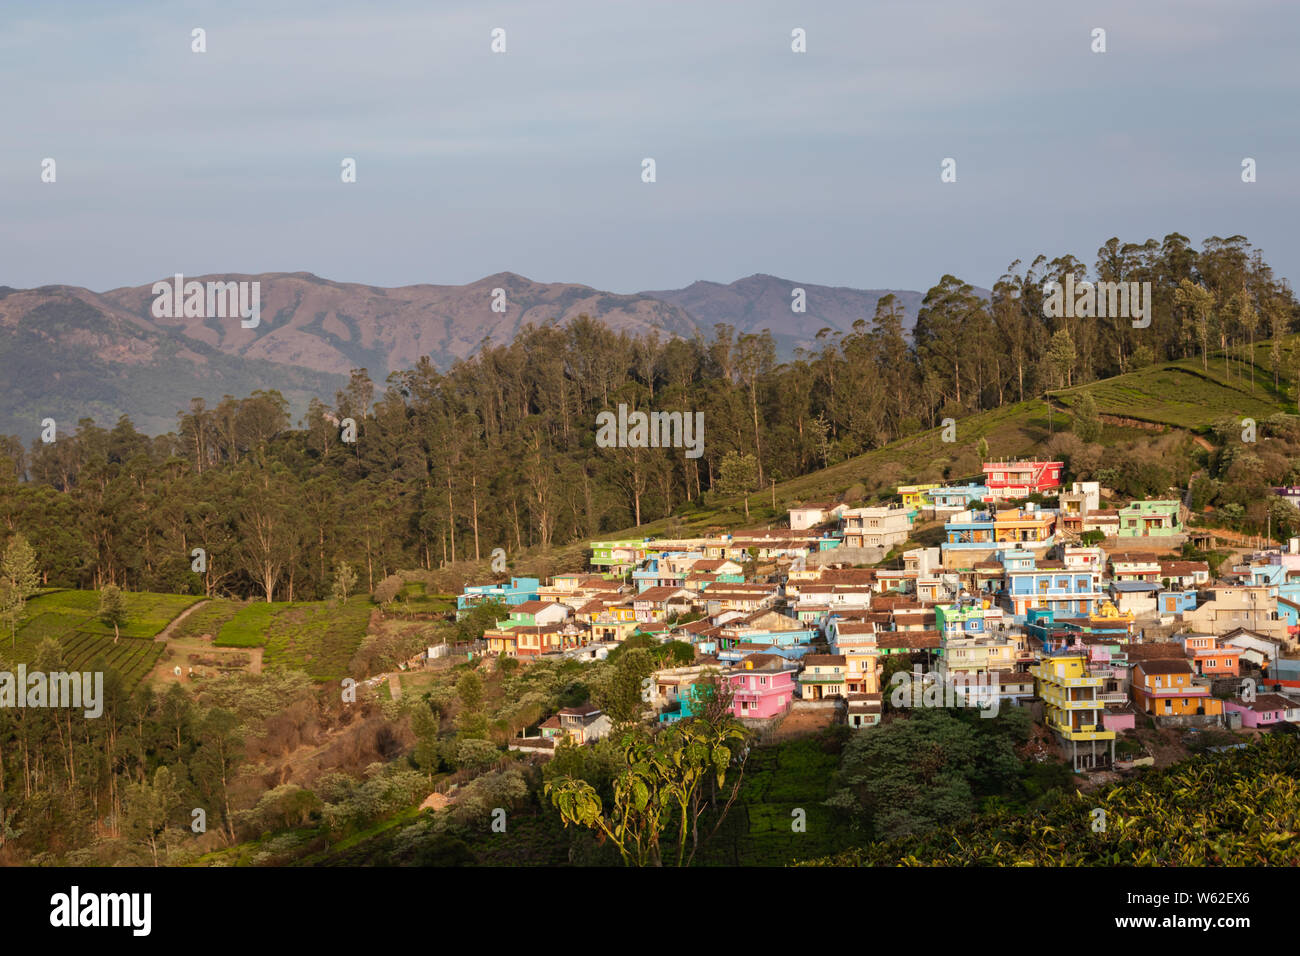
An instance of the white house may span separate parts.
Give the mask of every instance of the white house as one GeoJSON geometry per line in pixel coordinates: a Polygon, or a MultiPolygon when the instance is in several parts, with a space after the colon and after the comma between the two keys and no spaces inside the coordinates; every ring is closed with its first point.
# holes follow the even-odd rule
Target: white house
{"type": "Polygon", "coordinates": [[[795,531],[806,530],[821,524],[843,513],[845,505],[826,502],[809,502],[789,509],[789,516],[790,529],[795,531]]]}

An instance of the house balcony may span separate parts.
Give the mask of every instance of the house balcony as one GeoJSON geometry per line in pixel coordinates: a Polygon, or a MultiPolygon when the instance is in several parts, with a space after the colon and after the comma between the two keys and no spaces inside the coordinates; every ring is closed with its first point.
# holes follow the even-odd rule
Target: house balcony
{"type": "Polygon", "coordinates": [[[1076,728],[1063,725],[1055,721],[1049,720],[1048,724],[1049,728],[1061,735],[1064,739],[1075,741],[1110,741],[1115,739],[1116,733],[1112,731],[1098,730],[1095,724],[1082,725],[1076,728]]]}
{"type": "Polygon", "coordinates": [[[1103,709],[1103,702],[1099,699],[1073,699],[1057,694],[1052,693],[1049,688],[1045,687],[1041,694],[1043,701],[1059,709],[1073,711],[1094,711],[1103,709]]]}
{"type": "Polygon", "coordinates": [[[844,674],[822,673],[816,673],[810,674],[806,672],[799,676],[799,682],[806,684],[816,684],[843,683],[848,675],[844,674]]]}

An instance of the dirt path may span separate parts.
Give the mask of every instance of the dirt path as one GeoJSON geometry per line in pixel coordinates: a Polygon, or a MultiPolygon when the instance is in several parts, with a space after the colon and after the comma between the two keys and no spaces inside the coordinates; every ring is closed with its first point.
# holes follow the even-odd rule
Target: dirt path
{"type": "Polygon", "coordinates": [[[198,609],[211,602],[209,598],[204,598],[187,608],[174,618],[171,622],[166,625],[162,631],[155,635],[154,640],[166,642],[171,639],[177,626],[191,614],[198,609]]]}

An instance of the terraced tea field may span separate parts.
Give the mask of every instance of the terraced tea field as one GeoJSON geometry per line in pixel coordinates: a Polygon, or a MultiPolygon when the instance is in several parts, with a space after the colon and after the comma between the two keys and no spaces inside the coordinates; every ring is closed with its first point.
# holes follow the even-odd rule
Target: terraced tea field
{"type": "Polygon", "coordinates": [[[7,647],[0,646],[0,654],[13,663],[32,663],[42,642],[51,638],[61,642],[66,666],[72,669],[88,670],[98,659],[119,672],[131,686],[151,671],[164,646],[152,639],[173,619],[202,598],[194,596],[125,591],[126,622],[120,629],[120,638],[115,645],[113,630],[96,618],[99,601],[98,592],[66,590],[41,594],[28,601],[25,620],[7,647]]]}
{"type": "Polygon", "coordinates": [[[66,667],[71,670],[88,671],[98,669],[96,662],[102,660],[104,669],[116,670],[128,686],[134,686],[152,669],[163,650],[164,644],[151,639],[133,638],[122,638],[115,645],[112,637],[79,631],[63,641],[66,667]]]}

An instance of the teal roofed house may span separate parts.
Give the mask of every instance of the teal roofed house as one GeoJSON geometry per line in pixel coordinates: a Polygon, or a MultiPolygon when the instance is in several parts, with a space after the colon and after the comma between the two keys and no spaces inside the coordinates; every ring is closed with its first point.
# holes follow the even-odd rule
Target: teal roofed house
{"type": "Polygon", "coordinates": [[[510,578],[510,583],[470,586],[466,586],[462,594],[457,597],[457,620],[461,619],[476,605],[484,602],[495,601],[511,607],[538,600],[540,583],[538,578],[526,577],[510,578]]]}

